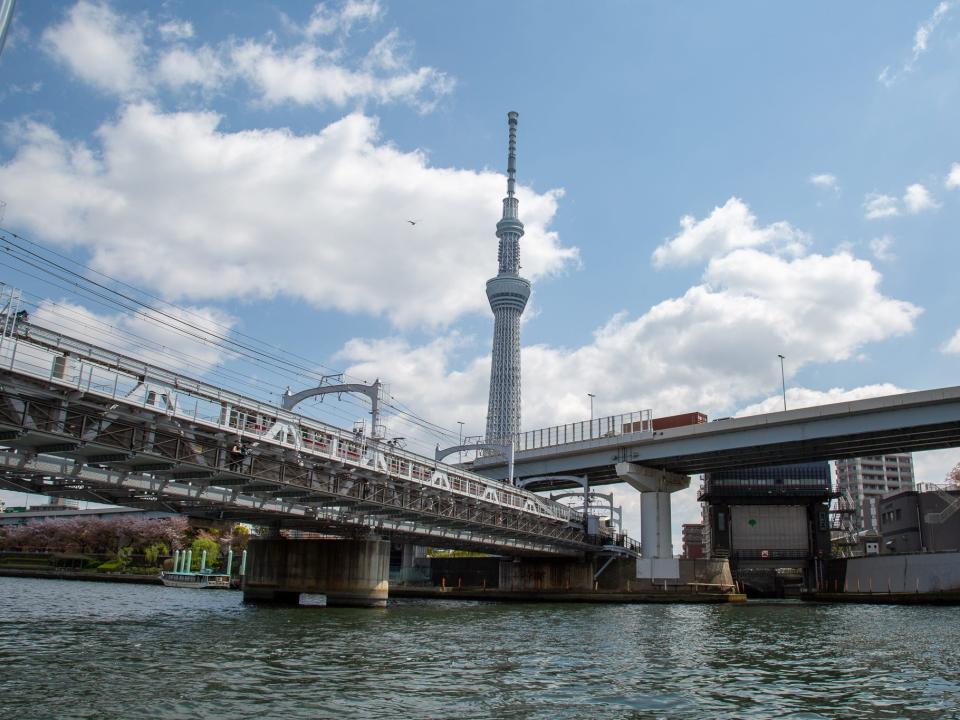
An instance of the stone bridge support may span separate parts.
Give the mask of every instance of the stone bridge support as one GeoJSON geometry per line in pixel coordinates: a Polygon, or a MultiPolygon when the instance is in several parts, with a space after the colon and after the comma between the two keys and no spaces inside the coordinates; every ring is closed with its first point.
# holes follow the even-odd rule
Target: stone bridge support
{"type": "Polygon", "coordinates": [[[248,546],[248,561],[243,585],[244,601],[301,604],[304,596],[325,595],[327,606],[374,607],[386,607],[388,592],[390,543],[386,540],[374,539],[353,540],[335,539],[310,540],[271,537],[251,540],[248,546]]]}

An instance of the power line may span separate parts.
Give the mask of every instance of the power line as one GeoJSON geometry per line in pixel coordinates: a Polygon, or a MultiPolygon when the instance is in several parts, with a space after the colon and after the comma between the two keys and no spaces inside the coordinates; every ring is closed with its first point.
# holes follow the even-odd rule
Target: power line
{"type": "MultiPolygon", "coordinates": [[[[0,264],[33,279],[87,299],[102,307],[131,314],[181,336],[223,352],[228,361],[247,362],[273,375],[289,380],[323,381],[324,377],[315,367],[354,380],[360,379],[293,353],[284,353],[314,366],[307,367],[275,354],[271,350],[283,350],[217,321],[159,298],[1,227],[0,231],[9,259],[39,271],[39,276],[5,263],[0,264]],[[121,292],[103,282],[97,282],[69,268],[66,264],[74,265],[109,282],[126,288],[129,292],[121,292]],[[178,313],[179,317],[140,299],[137,295],[148,298],[178,313]],[[45,257],[44,253],[60,258],[63,263],[45,257]],[[191,317],[203,323],[188,322],[185,317],[191,317]],[[39,252],[26,248],[24,243],[37,248],[39,252]],[[245,338],[248,342],[242,342],[230,336],[245,338]]],[[[387,418],[427,433],[433,438],[446,442],[458,436],[457,432],[423,418],[393,395],[388,394],[381,404],[387,418]]],[[[281,386],[259,376],[227,368],[222,363],[210,364],[204,373],[260,386],[262,391],[274,395],[264,387],[271,387],[279,391],[281,386]]],[[[156,341],[113,325],[107,335],[122,335],[116,341],[126,352],[130,346],[151,352],[161,352],[167,348],[156,341]]],[[[327,405],[324,412],[343,417],[350,416],[327,405]]],[[[347,404],[361,408],[360,399],[347,395],[347,404]]],[[[42,299],[47,307],[62,307],[48,299],[42,299]]],[[[203,361],[182,351],[181,357],[203,361]]],[[[95,317],[88,319],[101,325],[107,324],[95,317]]],[[[89,323],[78,323],[92,330],[89,323]]],[[[71,327],[79,324],[71,320],[71,327]]]]}

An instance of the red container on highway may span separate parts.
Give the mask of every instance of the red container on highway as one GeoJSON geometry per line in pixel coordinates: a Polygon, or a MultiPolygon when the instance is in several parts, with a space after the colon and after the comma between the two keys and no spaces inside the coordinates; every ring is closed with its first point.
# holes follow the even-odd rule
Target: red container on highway
{"type": "Polygon", "coordinates": [[[706,423],[708,418],[706,414],[699,412],[691,412],[660,418],[654,418],[652,421],[652,429],[655,431],[706,423]]]}

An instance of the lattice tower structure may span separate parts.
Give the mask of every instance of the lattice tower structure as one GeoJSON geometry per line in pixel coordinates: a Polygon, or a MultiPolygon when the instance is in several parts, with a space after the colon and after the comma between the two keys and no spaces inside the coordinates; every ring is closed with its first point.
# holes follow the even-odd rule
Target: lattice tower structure
{"type": "Polygon", "coordinates": [[[521,317],[529,297],[531,288],[529,280],[520,276],[519,242],[524,233],[524,227],[518,216],[518,201],[515,195],[516,165],[516,139],[518,112],[508,112],[509,134],[507,196],[503,200],[502,218],[496,225],[496,234],[499,239],[498,258],[498,275],[487,282],[486,292],[494,317],[494,331],[486,433],[487,441],[511,440],[521,429],[521,370],[520,331],[521,317]]]}

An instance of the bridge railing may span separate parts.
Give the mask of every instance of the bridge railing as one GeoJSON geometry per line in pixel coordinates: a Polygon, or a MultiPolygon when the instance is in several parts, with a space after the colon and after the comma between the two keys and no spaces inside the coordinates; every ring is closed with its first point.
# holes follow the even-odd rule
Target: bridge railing
{"type": "Polygon", "coordinates": [[[518,433],[514,438],[514,451],[531,450],[590,440],[637,433],[652,433],[652,410],[647,409],[639,411],[554,426],[518,433]]]}
{"type": "Polygon", "coordinates": [[[39,327],[20,325],[16,335],[0,335],[0,368],[153,412],[240,436],[245,443],[275,446],[354,467],[383,472],[406,481],[563,522],[582,523],[582,515],[567,506],[471,472],[438,463],[384,442],[303,417],[282,409],[39,327]]]}

